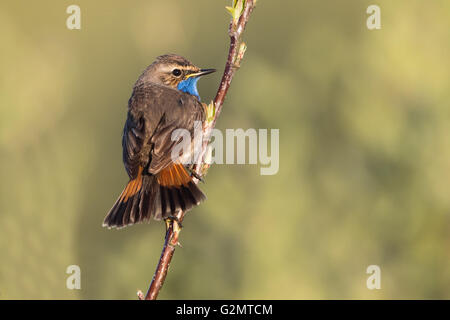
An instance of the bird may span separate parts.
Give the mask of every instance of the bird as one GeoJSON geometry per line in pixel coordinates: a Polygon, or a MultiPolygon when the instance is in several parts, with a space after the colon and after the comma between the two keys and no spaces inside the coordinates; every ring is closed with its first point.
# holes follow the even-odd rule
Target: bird
{"type": "Polygon", "coordinates": [[[157,57],[155,61],[144,70],[134,85],[131,96],[128,102],[128,110],[122,136],[122,156],[125,169],[130,179],[104,220],[103,226],[110,228],[120,228],[137,223],[148,222],[153,218],[154,220],[173,219],[180,210],[187,211],[200,204],[206,197],[193,180],[193,176],[180,158],[172,157],[172,151],[177,143],[176,139],[172,141],[172,133],[177,129],[184,129],[193,134],[196,121],[204,122],[206,117],[205,107],[201,103],[197,87],[197,83],[201,76],[213,73],[216,69],[200,69],[184,57],[174,54],[167,54],[157,57]]]}

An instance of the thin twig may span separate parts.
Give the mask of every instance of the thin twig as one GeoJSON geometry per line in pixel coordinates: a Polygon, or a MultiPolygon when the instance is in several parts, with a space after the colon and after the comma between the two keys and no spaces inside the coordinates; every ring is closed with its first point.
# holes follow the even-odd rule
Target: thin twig
{"type": "MultiPolygon", "coordinates": [[[[215,126],[217,119],[221,112],[224,101],[234,75],[239,66],[245,52],[246,47],[244,43],[241,43],[241,36],[245,28],[249,18],[255,6],[256,0],[238,0],[238,5],[243,5],[242,12],[237,17],[233,17],[229,25],[230,46],[225,68],[218,91],[212,104],[215,112],[213,118],[205,122],[203,130],[203,136],[207,138],[203,139],[201,152],[193,169],[196,177],[203,177],[210,165],[205,162],[205,157],[212,130],[215,126]]],[[[144,300],[155,300],[157,297],[164,283],[176,246],[179,245],[178,238],[179,238],[180,226],[185,216],[185,212],[181,211],[176,216],[177,220],[168,220],[165,240],[160,259],[150,286],[144,300]]],[[[144,298],[142,292],[138,290],[138,296],[142,301],[144,298]]],[[[192,178],[195,183],[199,182],[199,178],[192,178]]]]}

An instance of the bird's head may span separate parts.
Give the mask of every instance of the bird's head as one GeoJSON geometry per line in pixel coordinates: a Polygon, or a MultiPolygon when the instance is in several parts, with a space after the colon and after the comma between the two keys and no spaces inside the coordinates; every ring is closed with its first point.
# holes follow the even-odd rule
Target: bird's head
{"type": "Polygon", "coordinates": [[[201,76],[215,72],[215,69],[201,69],[194,65],[186,59],[178,55],[172,54],[160,56],[145,70],[138,80],[136,84],[150,82],[168,86],[193,95],[200,99],[197,88],[197,82],[201,76]]]}

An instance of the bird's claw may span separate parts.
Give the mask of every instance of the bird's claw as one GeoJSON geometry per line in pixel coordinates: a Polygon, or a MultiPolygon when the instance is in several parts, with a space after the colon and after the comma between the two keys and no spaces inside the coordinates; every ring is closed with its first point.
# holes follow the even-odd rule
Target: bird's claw
{"type": "Polygon", "coordinates": [[[195,171],[191,171],[191,176],[192,176],[201,182],[204,183],[204,179],[197,173],[195,171]]]}

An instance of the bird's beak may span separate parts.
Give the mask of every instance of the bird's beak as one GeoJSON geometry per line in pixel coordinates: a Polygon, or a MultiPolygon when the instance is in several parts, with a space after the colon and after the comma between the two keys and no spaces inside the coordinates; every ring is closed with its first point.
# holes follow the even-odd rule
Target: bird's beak
{"type": "Polygon", "coordinates": [[[198,77],[213,73],[214,71],[215,73],[216,69],[202,69],[198,72],[192,73],[188,75],[187,75],[185,79],[187,79],[193,77],[198,77]]]}

